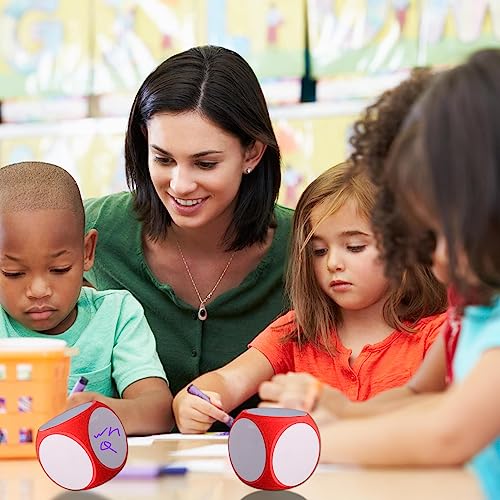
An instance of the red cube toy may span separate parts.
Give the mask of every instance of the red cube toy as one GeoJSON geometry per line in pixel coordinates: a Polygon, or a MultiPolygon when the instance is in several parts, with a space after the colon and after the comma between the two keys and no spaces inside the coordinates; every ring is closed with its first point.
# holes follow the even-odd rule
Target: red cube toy
{"type": "Polygon", "coordinates": [[[237,476],[246,484],[256,488],[268,490],[281,490],[294,487],[306,481],[313,473],[318,463],[320,454],[320,437],[318,429],[312,417],[307,413],[303,411],[281,408],[256,408],[242,411],[235,420],[231,428],[228,444],[230,461],[237,476]]]}
{"type": "Polygon", "coordinates": [[[114,412],[106,405],[96,401],[85,403],[64,412],[41,426],[38,431],[36,441],[37,457],[43,469],[50,479],[60,486],[69,490],[80,490],[93,488],[106,482],[112,478],[122,469],[126,462],[128,451],[127,438],[122,423],[114,412]]]}

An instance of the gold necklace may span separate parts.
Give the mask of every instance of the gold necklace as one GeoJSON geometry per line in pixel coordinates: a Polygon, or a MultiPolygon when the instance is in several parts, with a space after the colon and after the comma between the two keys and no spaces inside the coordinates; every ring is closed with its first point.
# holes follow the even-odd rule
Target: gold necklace
{"type": "Polygon", "coordinates": [[[179,243],[177,239],[176,240],[177,247],[187,272],[197,296],[199,300],[200,304],[198,311],[198,319],[201,321],[205,321],[207,318],[207,311],[205,307],[206,302],[210,299],[226,273],[234,257],[236,252],[234,251],[231,255],[224,269],[211,290],[205,298],[206,299],[202,299],[201,295],[198,289],[183,253],[179,243]]]}

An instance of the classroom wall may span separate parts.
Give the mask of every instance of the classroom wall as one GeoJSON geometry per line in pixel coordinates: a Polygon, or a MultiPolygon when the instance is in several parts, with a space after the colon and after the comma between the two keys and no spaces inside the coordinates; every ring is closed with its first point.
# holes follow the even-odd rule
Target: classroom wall
{"type": "Polygon", "coordinates": [[[1,102],[0,147],[0,165],[27,159],[45,160],[60,164],[72,172],[86,198],[126,189],[123,165],[123,141],[126,119],[135,92],[146,75],[165,57],[194,45],[210,43],[230,47],[246,58],[262,83],[283,155],[283,181],[279,201],[293,207],[304,186],[326,168],[343,160],[349,153],[348,138],[353,123],[360,111],[382,91],[396,84],[416,65],[450,66],[481,46],[500,46],[500,2],[495,0],[115,0],[0,0],[0,98],[1,102]]]}

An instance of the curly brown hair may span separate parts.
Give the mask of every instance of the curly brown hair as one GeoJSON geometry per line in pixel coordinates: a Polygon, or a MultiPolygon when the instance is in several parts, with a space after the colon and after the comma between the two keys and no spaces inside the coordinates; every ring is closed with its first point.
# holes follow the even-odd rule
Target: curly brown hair
{"type": "Polygon", "coordinates": [[[349,159],[360,168],[366,169],[375,184],[378,185],[384,162],[388,155],[389,150],[412,106],[428,86],[434,75],[430,68],[414,68],[411,72],[409,77],[403,81],[397,86],[382,93],[378,99],[364,110],[360,119],[355,122],[353,128],[353,134],[349,141],[353,149],[349,159]]]}
{"type": "MultiPolygon", "coordinates": [[[[413,105],[430,85],[435,76],[430,68],[414,68],[408,78],[395,87],[386,91],[371,105],[367,107],[359,120],[355,122],[350,143],[353,149],[350,158],[357,170],[364,169],[378,188],[378,192],[372,216],[372,224],[381,246],[380,251],[386,263],[386,274],[396,282],[400,282],[405,271],[411,266],[422,266],[421,273],[431,276],[429,256],[435,244],[432,232],[421,226],[410,231],[408,221],[400,215],[393,192],[389,190],[383,181],[384,164],[389,154],[389,150],[409,113],[413,105]]],[[[436,287],[440,289],[445,303],[445,291],[441,284],[432,277],[436,287]]]]}
{"type": "MultiPolygon", "coordinates": [[[[441,232],[447,243],[449,275],[450,284],[468,301],[479,303],[486,302],[500,290],[500,89],[500,49],[494,48],[476,51],[464,63],[438,75],[411,112],[389,153],[380,181],[383,187],[379,212],[382,217],[383,203],[392,198],[398,211],[414,233],[416,227],[431,226],[441,232]],[[459,264],[461,256],[466,258],[467,266],[480,283],[471,283],[459,264]]],[[[388,225],[382,242],[388,249],[386,253],[396,263],[418,262],[419,256],[430,259],[430,253],[409,238],[401,249],[390,243],[394,240],[394,228],[388,225]]]]}

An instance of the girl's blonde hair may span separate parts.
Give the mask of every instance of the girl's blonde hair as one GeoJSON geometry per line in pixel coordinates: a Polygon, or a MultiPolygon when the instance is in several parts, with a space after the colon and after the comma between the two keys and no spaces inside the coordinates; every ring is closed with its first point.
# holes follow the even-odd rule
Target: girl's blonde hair
{"type": "MultiPolygon", "coordinates": [[[[356,204],[360,215],[370,221],[377,190],[365,173],[358,168],[354,170],[350,163],[342,163],[327,170],[314,180],[305,190],[299,200],[295,211],[291,246],[286,281],[286,287],[295,315],[296,329],[283,341],[294,340],[300,345],[310,342],[332,354],[331,334],[342,322],[341,308],[322,291],[316,279],[313,266],[313,252],[310,241],[319,224],[337,211],[348,201],[353,200],[356,204]],[[319,209],[321,215],[314,228],[311,223],[311,216],[313,209],[319,209]]],[[[428,267],[420,264],[406,270],[400,283],[392,285],[392,291],[384,306],[384,320],[395,329],[413,332],[412,324],[424,317],[443,312],[446,307],[446,295],[444,287],[437,281],[428,267]]]]}

